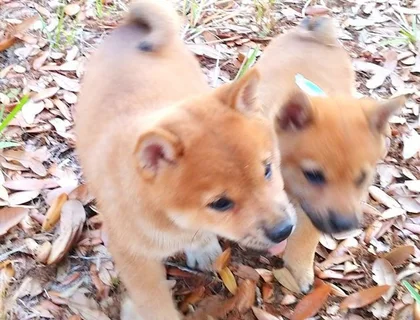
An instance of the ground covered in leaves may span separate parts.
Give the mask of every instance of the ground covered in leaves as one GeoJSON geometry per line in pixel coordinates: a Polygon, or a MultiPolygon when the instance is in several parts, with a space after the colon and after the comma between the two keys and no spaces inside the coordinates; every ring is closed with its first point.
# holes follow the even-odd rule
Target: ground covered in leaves
{"type": "MultiPolygon", "coordinates": [[[[389,155],[378,167],[378,180],[370,189],[370,198],[364,206],[365,220],[363,229],[333,237],[324,235],[318,248],[315,269],[317,278],[315,290],[307,296],[300,294],[293,279],[277,257],[266,257],[223,241],[225,251],[215,264],[217,273],[206,274],[185,268],[182,255],[167,262],[168,276],[173,285],[175,298],[181,310],[187,312],[193,309],[210,315],[215,319],[340,319],[420,319],[420,306],[415,302],[420,284],[420,180],[419,91],[420,59],[417,17],[420,13],[420,1],[401,1],[363,0],[322,2],[320,7],[313,3],[296,0],[275,1],[263,0],[183,0],[175,2],[185,21],[182,37],[201,62],[210,84],[215,87],[232,79],[262,53],[270,38],[296,25],[304,15],[328,11],[336,20],[341,41],[354,60],[358,93],[376,98],[384,98],[405,93],[410,97],[401,114],[392,118],[392,135],[389,155]]],[[[123,289],[106,246],[107,242],[100,217],[86,188],[74,152],[73,118],[81,79],[90,53],[110,30],[115,27],[128,6],[123,0],[0,0],[0,110],[3,121],[12,111],[7,128],[0,127],[0,292],[0,319],[118,319],[120,296],[123,289]],[[12,112],[27,95],[31,98],[14,117],[12,112]]]]}

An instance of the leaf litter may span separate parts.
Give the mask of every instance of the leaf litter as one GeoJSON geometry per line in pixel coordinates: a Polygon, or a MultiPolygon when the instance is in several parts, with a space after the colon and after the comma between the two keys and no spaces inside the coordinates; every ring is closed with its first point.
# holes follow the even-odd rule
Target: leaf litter
{"type": "MultiPolygon", "coordinates": [[[[188,46],[197,56],[212,87],[234,79],[252,55],[259,56],[272,36],[285,31],[299,22],[303,12],[308,15],[328,14],[335,17],[342,42],[353,58],[358,94],[379,99],[408,93],[409,99],[402,111],[392,119],[388,156],[377,168],[378,178],[369,189],[370,198],[363,205],[365,220],[361,229],[333,236],[322,236],[317,252],[315,265],[316,285],[311,293],[303,296],[289,271],[280,263],[281,252],[273,256],[249,252],[228,241],[222,241],[225,250],[215,263],[216,274],[206,274],[186,268],[183,256],[171,258],[167,273],[174,286],[174,294],[182,312],[196,311],[217,319],[297,319],[317,316],[327,320],[419,317],[420,311],[410,294],[419,290],[420,250],[420,159],[419,118],[420,86],[419,57],[415,19],[420,12],[416,2],[355,1],[341,5],[330,1],[327,8],[303,1],[204,1],[200,10],[195,9],[196,0],[173,1],[186,16],[184,38],[188,46]],[[405,280],[414,291],[408,292],[405,280]],[[345,309],[352,309],[344,316],[345,309]]],[[[14,0],[3,0],[0,7],[0,107],[9,112],[26,93],[30,93],[30,100],[5,130],[2,137],[7,139],[0,150],[1,177],[0,183],[0,292],[4,298],[0,303],[0,317],[21,319],[39,317],[50,319],[118,319],[119,305],[124,290],[106,247],[107,239],[98,210],[83,181],[74,151],[73,116],[86,61],[105,33],[117,25],[126,10],[126,1],[69,2],[59,7],[55,1],[22,3],[14,0]]]]}

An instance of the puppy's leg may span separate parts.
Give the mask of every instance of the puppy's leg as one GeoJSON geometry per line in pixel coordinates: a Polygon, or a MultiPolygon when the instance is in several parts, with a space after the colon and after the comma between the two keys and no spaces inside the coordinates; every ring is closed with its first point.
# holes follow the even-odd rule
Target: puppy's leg
{"type": "Polygon", "coordinates": [[[297,222],[296,229],[289,239],[283,257],[285,265],[294,277],[303,293],[307,293],[311,290],[314,280],[314,260],[316,248],[319,242],[320,237],[320,233],[313,225],[310,220],[299,206],[296,208],[297,214],[297,222]]]}
{"type": "Polygon", "coordinates": [[[185,251],[187,258],[187,265],[191,268],[195,268],[197,267],[201,270],[206,271],[210,271],[214,269],[212,267],[214,260],[223,252],[216,236],[212,234],[204,234],[206,235],[201,235],[195,238],[190,248],[186,249],[185,251]]]}
{"type": "Polygon", "coordinates": [[[126,252],[113,249],[113,255],[122,280],[127,289],[130,298],[125,300],[121,312],[121,320],[180,320],[181,316],[176,309],[173,300],[166,278],[166,273],[165,269],[160,261],[151,260],[143,256],[131,255],[126,252]]]}

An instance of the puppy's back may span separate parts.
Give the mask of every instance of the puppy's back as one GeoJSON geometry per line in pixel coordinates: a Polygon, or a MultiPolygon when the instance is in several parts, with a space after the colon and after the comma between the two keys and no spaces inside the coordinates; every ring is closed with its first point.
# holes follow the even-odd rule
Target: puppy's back
{"type": "Polygon", "coordinates": [[[338,41],[332,19],[325,17],[311,17],[303,20],[299,26],[288,32],[275,38],[266,49],[257,65],[263,79],[263,96],[267,104],[282,102],[292,90],[296,89],[295,74],[301,74],[306,78],[315,83],[328,94],[339,94],[350,95],[354,84],[354,74],[349,55],[338,41]]]}

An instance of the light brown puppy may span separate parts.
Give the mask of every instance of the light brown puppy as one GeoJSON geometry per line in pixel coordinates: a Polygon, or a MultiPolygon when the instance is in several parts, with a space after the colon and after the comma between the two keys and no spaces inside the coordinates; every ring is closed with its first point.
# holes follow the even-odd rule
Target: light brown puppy
{"type": "Polygon", "coordinates": [[[354,83],[354,75],[349,56],[337,40],[331,19],[323,17],[305,19],[300,26],[289,32],[274,39],[266,49],[256,68],[260,71],[262,82],[261,96],[264,102],[266,115],[273,121],[277,133],[281,159],[281,169],[289,197],[298,204],[297,209],[298,221],[296,230],[289,240],[283,257],[285,264],[293,274],[303,292],[310,290],[314,279],[313,266],[315,250],[319,241],[320,231],[331,234],[356,228],[361,220],[361,202],[367,195],[367,188],[372,182],[377,161],[385,154],[385,135],[389,129],[387,125],[390,115],[402,106],[404,98],[400,98],[379,102],[369,99],[356,99],[352,94],[354,83]],[[320,87],[328,97],[309,96],[298,89],[295,80],[296,74],[300,74],[320,87]]]}
{"type": "Polygon", "coordinates": [[[101,211],[109,237],[110,249],[131,300],[127,300],[122,311],[122,319],[173,320],[181,318],[174,306],[168,286],[162,260],[185,249],[188,266],[211,270],[213,260],[222,252],[216,236],[225,237],[256,249],[266,250],[289,236],[295,225],[295,213],[287,198],[278,166],[279,157],[275,134],[271,125],[263,116],[256,97],[259,80],[258,74],[254,69],[235,83],[225,85],[214,91],[209,90],[198,63],[177,35],[178,29],[176,13],[161,1],[134,1],[127,22],[113,32],[91,58],[77,109],[76,127],[78,152],[85,175],[101,211]]]}

